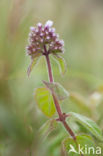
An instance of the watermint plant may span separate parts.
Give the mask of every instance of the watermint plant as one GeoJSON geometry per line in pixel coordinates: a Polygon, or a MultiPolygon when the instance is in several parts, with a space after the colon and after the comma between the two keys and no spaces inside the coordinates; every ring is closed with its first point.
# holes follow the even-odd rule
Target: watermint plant
{"type": "MultiPolygon", "coordinates": [[[[27,71],[28,75],[29,76],[34,66],[42,56],[45,57],[45,58],[47,65],[48,72],[49,82],[43,81],[44,87],[36,88],[35,91],[35,101],[37,104],[40,110],[47,116],[51,118],[45,127],[49,128],[47,129],[53,128],[52,129],[58,124],[61,122],[68,134],[68,138],[64,138],[63,142],[62,143],[64,151],[64,154],[68,154],[70,150],[71,144],[77,149],[80,143],[84,146],[89,143],[88,142],[94,146],[94,142],[93,138],[97,138],[98,140],[103,141],[102,133],[100,129],[96,123],[90,119],[80,114],[78,114],[74,112],[70,112],[66,113],[62,111],[60,104],[65,98],[69,98],[69,93],[58,82],[54,82],[54,78],[53,76],[52,69],[50,61],[50,55],[52,55],[59,64],[62,73],[65,73],[66,68],[66,64],[64,59],[62,56],[64,53],[64,41],[60,39],[58,34],[56,33],[55,28],[51,27],[53,26],[53,22],[51,21],[47,21],[44,26],[42,23],[38,23],[36,27],[30,27],[29,39],[28,40],[29,44],[26,48],[26,52],[29,57],[30,55],[31,61],[27,71]],[[73,119],[73,123],[75,121],[77,124],[83,126],[86,130],[87,128],[87,134],[81,135],[76,135],[72,127],[68,124],[70,119],[73,119]],[[56,111],[57,113],[58,118],[53,118],[53,117],[56,111]]],[[[83,151],[79,154],[84,155],[83,151]]]]}

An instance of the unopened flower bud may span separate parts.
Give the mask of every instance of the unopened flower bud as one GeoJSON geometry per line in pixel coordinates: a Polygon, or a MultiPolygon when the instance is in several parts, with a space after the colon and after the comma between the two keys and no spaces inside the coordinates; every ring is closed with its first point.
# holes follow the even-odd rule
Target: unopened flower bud
{"type": "Polygon", "coordinates": [[[53,21],[49,20],[48,20],[45,25],[47,27],[51,27],[53,25],[53,21]]]}

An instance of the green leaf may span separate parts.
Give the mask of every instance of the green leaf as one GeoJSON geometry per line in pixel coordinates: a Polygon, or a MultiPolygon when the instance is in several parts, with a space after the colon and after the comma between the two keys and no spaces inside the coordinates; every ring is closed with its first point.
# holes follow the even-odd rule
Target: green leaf
{"type": "Polygon", "coordinates": [[[52,82],[54,83],[48,83],[50,82],[43,81],[43,82],[46,86],[46,87],[50,89],[50,91],[51,91],[56,95],[59,100],[63,100],[69,96],[69,94],[63,87],[63,86],[58,83],[52,82]]]}
{"type": "Polygon", "coordinates": [[[33,68],[37,63],[41,55],[40,53],[36,54],[35,53],[33,60],[32,58],[31,63],[28,68],[27,72],[28,76],[29,76],[33,68]]]}
{"type": "Polygon", "coordinates": [[[54,55],[53,56],[53,57],[58,64],[59,66],[60,72],[62,75],[65,74],[66,70],[67,66],[66,68],[66,63],[63,57],[60,56],[56,54],[54,55]]]}
{"type": "Polygon", "coordinates": [[[54,103],[53,98],[50,91],[46,88],[37,88],[35,91],[35,99],[37,103],[39,108],[46,116],[51,117],[53,116],[56,110],[55,111],[55,107],[54,103]]]}
{"type": "Polygon", "coordinates": [[[91,135],[93,135],[99,139],[99,140],[103,141],[103,139],[102,132],[96,123],[90,119],[82,115],[72,112],[69,113],[71,117],[73,117],[76,121],[82,125],[88,130],[93,134],[91,135]]]}
{"type": "Polygon", "coordinates": [[[78,135],[80,136],[76,136],[76,143],[72,138],[68,138],[64,139],[63,143],[62,141],[63,148],[65,152],[65,155],[70,156],[68,155],[73,156],[82,156],[80,155],[86,156],[90,155],[91,156],[96,156],[97,153],[95,145],[92,139],[92,137],[85,135],[78,135]],[[91,147],[95,150],[93,151],[88,149],[91,147]],[[79,150],[82,149],[81,151],[79,150]]]}
{"type": "Polygon", "coordinates": [[[57,128],[57,124],[58,125],[56,120],[54,119],[50,120],[49,120],[45,123],[43,125],[40,129],[40,131],[39,131],[41,136],[45,138],[55,129],[57,128]]]}

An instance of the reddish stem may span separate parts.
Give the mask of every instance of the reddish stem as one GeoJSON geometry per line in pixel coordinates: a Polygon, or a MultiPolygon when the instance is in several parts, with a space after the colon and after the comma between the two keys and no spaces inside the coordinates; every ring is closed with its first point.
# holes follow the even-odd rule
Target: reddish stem
{"type": "MultiPolygon", "coordinates": [[[[58,100],[54,93],[52,91],[52,94],[54,102],[57,112],[59,116],[59,121],[61,121],[65,128],[75,141],[76,139],[76,137],[74,133],[70,127],[68,125],[65,120],[66,118],[65,119],[66,114],[62,113],[61,108],[59,104],[58,100]]],[[[53,76],[50,62],[49,55],[46,50],[46,47],[44,47],[46,60],[48,69],[49,79],[52,84],[53,81],[53,76]]]]}
{"type": "Polygon", "coordinates": [[[47,53],[46,58],[48,70],[50,83],[51,82],[55,81],[53,80],[53,76],[51,66],[49,58],[49,55],[47,53]]]}

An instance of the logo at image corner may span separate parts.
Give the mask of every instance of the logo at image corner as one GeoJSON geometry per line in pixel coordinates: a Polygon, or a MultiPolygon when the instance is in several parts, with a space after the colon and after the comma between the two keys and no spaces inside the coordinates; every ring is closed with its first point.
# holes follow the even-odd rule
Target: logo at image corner
{"type": "Polygon", "coordinates": [[[97,146],[98,147],[91,147],[93,146],[89,147],[88,146],[88,145],[83,146],[79,144],[78,145],[78,149],[74,149],[76,148],[74,146],[70,144],[69,147],[70,145],[69,153],[74,152],[72,153],[81,154],[88,154],[89,155],[94,154],[98,155],[102,154],[102,150],[101,147],[97,146]]]}

